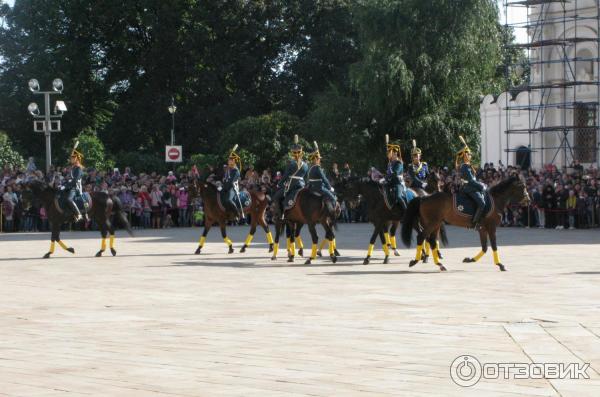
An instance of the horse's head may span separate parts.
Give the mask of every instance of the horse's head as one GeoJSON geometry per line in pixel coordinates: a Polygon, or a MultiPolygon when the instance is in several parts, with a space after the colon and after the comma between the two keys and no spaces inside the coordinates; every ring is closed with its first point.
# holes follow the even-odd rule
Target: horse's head
{"type": "Polygon", "coordinates": [[[36,199],[43,199],[42,194],[52,189],[46,183],[40,180],[30,180],[22,185],[21,196],[22,203],[24,208],[27,208],[31,207],[36,199]]]}
{"type": "Polygon", "coordinates": [[[342,200],[347,202],[351,205],[358,203],[359,196],[361,193],[360,189],[360,185],[361,179],[357,177],[350,177],[348,178],[341,178],[335,183],[334,188],[338,197],[342,200]]]}
{"type": "Polygon", "coordinates": [[[514,183],[515,196],[517,197],[516,201],[518,201],[521,205],[526,206],[530,205],[531,200],[528,193],[527,189],[527,185],[525,180],[522,175],[519,175],[514,183]]]}
{"type": "Polygon", "coordinates": [[[526,183],[522,176],[518,175],[513,175],[490,189],[490,192],[497,195],[497,197],[505,197],[509,201],[518,203],[523,206],[529,205],[530,201],[531,201],[528,192],[526,183]]]}
{"type": "Polygon", "coordinates": [[[441,191],[441,187],[440,184],[442,183],[440,175],[435,171],[431,170],[427,178],[427,183],[428,187],[431,187],[434,192],[436,192],[441,191]]]}

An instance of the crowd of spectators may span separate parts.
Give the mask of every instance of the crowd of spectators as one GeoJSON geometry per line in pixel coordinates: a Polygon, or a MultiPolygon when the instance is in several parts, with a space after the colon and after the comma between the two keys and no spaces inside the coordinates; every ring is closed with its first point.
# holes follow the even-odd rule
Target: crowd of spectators
{"type": "MultiPolygon", "coordinates": [[[[478,179],[491,187],[515,172],[520,172],[525,177],[532,202],[529,207],[511,206],[503,213],[502,225],[561,229],[576,229],[598,227],[600,223],[600,174],[594,166],[586,169],[576,161],[569,168],[560,170],[551,165],[539,170],[521,170],[510,166],[486,164],[478,170],[478,179]]],[[[178,174],[171,171],[165,174],[134,172],[128,166],[121,172],[118,168],[108,172],[87,168],[83,181],[84,196],[94,191],[104,191],[118,196],[133,228],[157,228],[201,226],[204,217],[201,199],[190,194],[190,184],[196,170],[178,174]]],[[[22,183],[31,178],[43,179],[57,186],[63,183],[70,171],[68,167],[52,170],[47,176],[37,169],[31,158],[26,168],[21,170],[13,170],[5,165],[0,178],[0,223],[3,232],[30,231],[48,231],[48,221],[44,208],[34,205],[24,208],[21,198],[22,183]]],[[[271,194],[282,176],[279,171],[264,170],[259,172],[250,167],[244,173],[241,183],[243,189],[257,188],[271,194]]],[[[360,201],[351,203],[341,202],[342,211],[339,222],[366,222],[366,204],[360,201]]],[[[454,169],[435,168],[441,178],[443,190],[456,191],[460,185],[460,181],[454,169]]],[[[335,162],[328,171],[328,175],[332,180],[357,175],[346,162],[340,169],[335,162]]],[[[92,229],[96,226],[89,221],[82,228],[92,229]]]]}

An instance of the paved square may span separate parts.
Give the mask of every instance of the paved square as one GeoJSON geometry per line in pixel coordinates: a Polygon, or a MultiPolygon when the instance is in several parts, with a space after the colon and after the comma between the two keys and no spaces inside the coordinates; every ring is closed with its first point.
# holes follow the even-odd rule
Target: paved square
{"type": "MultiPolygon", "coordinates": [[[[269,260],[263,234],[257,233],[253,247],[245,254],[228,255],[217,230],[211,232],[204,255],[193,255],[200,229],[138,231],[136,238],[117,238],[117,257],[93,258],[101,243],[96,233],[66,233],[62,238],[77,250],[74,256],[58,248],[52,260],[40,259],[49,247],[47,234],[0,235],[0,396],[285,396],[300,395],[323,396],[600,396],[600,234],[596,231],[561,231],[502,229],[499,234],[500,256],[509,271],[501,274],[493,265],[490,253],[477,264],[461,264],[462,258],[478,253],[478,236],[473,232],[449,227],[450,247],[442,249],[448,273],[439,273],[432,264],[420,264],[409,270],[407,264],[414,251],[405,249],[387,265],[381,265],[382,252],[378,250],[372,265],[361,265],[371,230],[369,225],[340,225],[337,244],[343,256],[335,266],[323,258],[310,266],[269,260]],[[472,355],[482,363],[589,363],[589,380],[484,379],[469,389],[457,386],[450,378],[450,363],[460,355],[472,355]]],[[[248,229],[239,227],[229,230],[238,248],[248,229]]]]}

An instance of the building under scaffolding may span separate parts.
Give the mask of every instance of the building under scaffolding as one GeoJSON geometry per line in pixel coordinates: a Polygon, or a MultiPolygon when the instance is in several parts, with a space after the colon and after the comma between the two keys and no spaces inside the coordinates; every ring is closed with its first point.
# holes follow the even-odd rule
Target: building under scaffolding
{"type": "MultiPolygon", "coordinates": [[[[481,103],[482,163],[492,162],[538,168],[548,164],[554,164],[560,167],[569,166],[575,159],[584,164],[598,164],[600,145],[598,111],[600,100],[600,85],[599,81],[600,57],[598,53],[600,24],[600,0],[505,0],[503,10],[506,21],[515,7],[526,7],[526,20],[508,23],[515,30],[524,29],[527,33],[528,41],[515,45],[526,51],[530,67],[530,75],[527,84],[515,87],[509,85],[510,89],[498,97],[486,96],[481,103]]],[[[507,71],[507,81],[511,81],[510,75],[523,70],[523,65],[510,65],[507,71]]]]}

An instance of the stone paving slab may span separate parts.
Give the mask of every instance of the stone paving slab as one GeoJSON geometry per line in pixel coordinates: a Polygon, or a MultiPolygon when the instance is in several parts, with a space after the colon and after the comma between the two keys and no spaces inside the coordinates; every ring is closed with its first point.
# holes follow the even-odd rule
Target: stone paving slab
{"type": "MultiPolygon", "coordinates": [[[[337,244],[343,255],[336,265],[323,258],[306,267],[299,258],[294,264],[270,260],[260,231],[247,253],[228,255],[217,230],[210,233],[205,253],[193,256],[200,229],[177,229],[136,232],[136,238],[117,238],[118,256],[93,257],[101,243],[96,233],[64,233],[63,240],[76,249],[76,256],[58,249],[51,260],[40,259],[49,246],[47,233],[0,235],[0,396],[370,396],[599,396],[600,392],[600,235],[597,231],[572,231],[501,229],[499,233],[500,255],[509,272],[498,272],[489,254],[476,264],[462,264],[462,258],[478,253],[478,238],[475,232],[449,227],[450,247],[442,248],[448,273],[441,273],[430,263],[407,268],[414,251],[405,249],[387,265],[381,265],[382,251],[376,251],[371,265],[361,265],[371,231],[370,225],[340,225],[337,244]],[[470,354],[483,363],[590,363],[589,379],[482,379],[469,389],[454,384],[449,373],[453,359],[470,354]]],[[[239,249],[248,228],[230,228],[230,235],[239,249]]]]}

